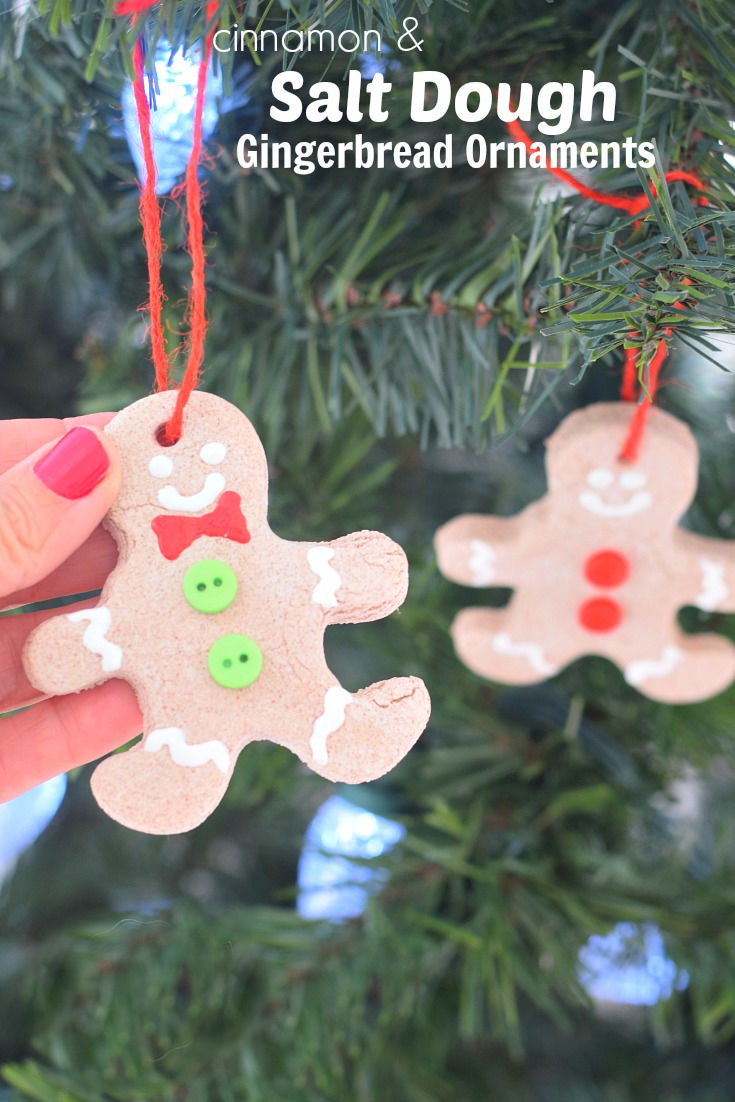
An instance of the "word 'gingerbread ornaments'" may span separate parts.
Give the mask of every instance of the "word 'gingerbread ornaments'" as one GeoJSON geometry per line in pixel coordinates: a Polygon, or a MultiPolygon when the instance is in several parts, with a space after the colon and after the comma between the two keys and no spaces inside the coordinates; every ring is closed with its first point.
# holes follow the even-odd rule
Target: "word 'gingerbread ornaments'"
{"type": "Polygon", "coordinates": [[[632,415],[627,403],[596,404],[569,416],[547,442],[548,494],[516,516],[506,518],[476,515],[459,516],[441,528],[435,538],[439,567],[445,576],[464,585],[514,587],[509,605],[501,609],[473,608],[459,612],[451,631],[459,658],[472,670],[489,679],[512,684],[534,683],[549,677],[583,654],[603,655],[620,667],[628,683],[652,699],[679,704],[704,699],[726,688],[735,676],[735,647],[725,638],[710,634],[686,635],[677,627],[676,612],[687,604],[708,611],[735,611],[735,542],[699,537],[677,526],[697,488],[698,446],[686,425],[653,407],[636,462],[626,462],[617,457],[632,415]]]}
{"type": "Polygon", "coordinates": [[[136,690],[144,719],[144,738],[131,749],[103,760],[92,776],[92,789],[101,807],[123,825],[158,835],[195,828],[217,806],[227,787],[239,751],[251,741],[267,739],[289,748],[315,771],[331,780],[356,783],[376,778],[392,768],[408,751],[428,722],[430,703],[424,683],[415,677],[392,678],[350,694],[326,667],[322,636],[328,624],[364,622],[384,617],[401,605],[407,590],[407,563],[403,550],[381,533],[364,531],[323,543],[288,542],[273,534],[267,523],[267,465],[260,440],[242,412],[218,397],[195,390],[186,407],[181,438],[172,447],[159,444],[160,428],[171,415],[177,395],[171,390],[142,399],[118,414],[106,427],[124,464],[121,492],[105,520],[119,547],[119,558],[96,607],[52,618],[31,634],[23,657],[30,680],[47,694],[76,692],[119,676],[136,690]]]}

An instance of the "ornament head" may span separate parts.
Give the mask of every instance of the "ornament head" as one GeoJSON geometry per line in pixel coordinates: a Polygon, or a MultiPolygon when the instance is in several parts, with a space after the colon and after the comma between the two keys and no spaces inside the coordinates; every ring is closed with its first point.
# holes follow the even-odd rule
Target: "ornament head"
{"type": "Polygon", "coordinates": [[[630,403],[598,403],[572,413],[547,441],[546,463],[550,492],[576,501],[582,513],[619,526],[629,519],[640,529],[654,530],[675,525],[692,500],[697,486],[698,451],[695,440],[689,429],[677,419],[655,407],[650,410],[638,457],[633,461],[620,459],[620,453],[634,412],[630,403]]]}
{"type": "Polygon", "coordinates": [[[252,425],[238,409],[215,395],[195,390],[190,397],[184,413],[182,436],[174,445],[162,444],[162,430],[175,405],[176,391],[153,394],[127,407],[110,422],[106,430],[118,448],[122,459],[123,474],[120,492],[109,514],[113,523],[124,530],[126,512],[134,509],[138,517],[151,522],[159,515],[203,516],[213,509],[223,493],[228,491],[237,493],[251,533],[265,522],[267,506],[267,464],[261,443],[252,425]]]}

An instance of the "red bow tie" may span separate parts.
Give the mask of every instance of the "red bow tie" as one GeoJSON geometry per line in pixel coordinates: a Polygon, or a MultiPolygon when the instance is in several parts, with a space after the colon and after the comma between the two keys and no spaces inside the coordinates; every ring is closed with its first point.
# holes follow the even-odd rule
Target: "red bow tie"
{"type": "Polygon", "coordinates": [[[221,495],[215,508],[210,513],[197,517],[178,515],[159,515],[152,520],[151,526],[158,539],[160,551],[166,559],[173,561],[200,536],[210,536],[229,539],[241,543],[248,543],[251,537],[240,504],[240,495],[231,491],[226,491],[221,495]]]}

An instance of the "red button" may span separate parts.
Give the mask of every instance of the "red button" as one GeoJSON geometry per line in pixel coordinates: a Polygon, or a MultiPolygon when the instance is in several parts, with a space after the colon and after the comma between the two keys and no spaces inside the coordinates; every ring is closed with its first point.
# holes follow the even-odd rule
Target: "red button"
{"type": "Polygon", "coordinates": [[[612,588],[622,585],[627,579],[630,573],[630,566],[626,557],[617,551],[611,550],[601,550],[590,555],[584,565],[584,573],[588,581],[595,585],[605,588],[612,588]]]}
{"type": "Polygon", "coordinates": [[[602,633],[612,631],[621,623],[623,616],[623,610],[618,602],[604,597],[588,599],[581,605],[578,611],[578,619],[583,628],[591,632],[602,633]]]}

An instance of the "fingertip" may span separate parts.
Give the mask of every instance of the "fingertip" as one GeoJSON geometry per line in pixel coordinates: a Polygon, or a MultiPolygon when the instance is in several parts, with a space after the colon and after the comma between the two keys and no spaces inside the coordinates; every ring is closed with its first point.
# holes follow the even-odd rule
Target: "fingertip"
{"type": "Polygon", "coordinates": [[[62,563],[92,533],[112,504],[120,486],[120,464],[114,444],[101,430],[87,425],[76,425],[54,442],[46,445],[0,476],[0,596],[36,583],[62,563]]]}
{"type": "Polygon", "coordinates": [[[69,501],[76,501],[90,496],[94,491],[98,491],[96,497],[109,497],[111,501],[119,485],[119,467],[113,443],[99,430],[87,425],[79,425],[72,428],[32,463],[32,471],[48,490],[56,496],[69,501]]]}

